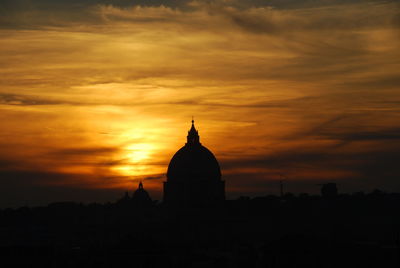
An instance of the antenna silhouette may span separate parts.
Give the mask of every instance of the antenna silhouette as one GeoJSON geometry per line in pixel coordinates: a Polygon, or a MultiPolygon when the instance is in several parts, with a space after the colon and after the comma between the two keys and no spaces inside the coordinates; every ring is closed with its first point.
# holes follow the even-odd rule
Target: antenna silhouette
{"type": "Polygon", "coordinates": [[[280,175],[279,185],[280,183],[280,197],[283,198],[284,194],[284,190],[283,179],[287,179],[287,177],[282,174],[278,174],[280,175]]]}

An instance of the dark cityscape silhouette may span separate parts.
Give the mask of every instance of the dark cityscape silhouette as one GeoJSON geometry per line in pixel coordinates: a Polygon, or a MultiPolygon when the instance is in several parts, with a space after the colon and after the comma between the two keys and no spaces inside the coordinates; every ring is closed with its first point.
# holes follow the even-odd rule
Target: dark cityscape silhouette
{"type": "Polygon", "coordinates": [[[378,190],[368,193],[341,194],[336,183],[321,183],[321,195],[295,194],[284,192],[282,180],[280,184],[280,196],[266,195],[253,198],[243,196],[235,200],[225,200],[225,185],[218,162],[213,153],[201,144],[193,119],[186,143],[171,159],[164,184],[164,196],[161,203],[152,199],[141,181],[132,196],[128,192],[115,202],[103,204],[86,204],[70,202],[52,203],[45,207],[24,207],[0,210],[0,250],[2,267],[179,267],[263,267],[267,268],[318,267],[400,267],[400,194],[383,192],[378,190]]]}

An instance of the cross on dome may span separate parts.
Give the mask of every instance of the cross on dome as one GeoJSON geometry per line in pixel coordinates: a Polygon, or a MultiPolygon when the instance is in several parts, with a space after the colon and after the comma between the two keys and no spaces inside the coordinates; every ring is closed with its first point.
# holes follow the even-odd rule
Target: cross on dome
{"type": "Polygon", "coordinates": [[[199,139],[198,131],[196,129],[194,125],[194,120],[192,116],[192,124],[190,130],[188,132],[187,141],[187,145],[191,145],[200,144],[199,139]]]}

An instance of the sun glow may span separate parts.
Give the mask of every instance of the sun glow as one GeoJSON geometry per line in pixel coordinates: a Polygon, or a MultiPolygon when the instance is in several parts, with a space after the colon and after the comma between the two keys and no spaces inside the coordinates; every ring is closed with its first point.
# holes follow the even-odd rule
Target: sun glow
{"type": "Polygon", "coordinates": [[[137,144],[132,144],[126,147],[125,150],[127,151],[126,158],[127,156],[129,162],[135,164],[144,162],[149,159],[155,149],[155,146],[151,144],[145,143],[139,143],[137,144]]]}
{"type": "Polygon", "coordinates": [[[150,162],[155,150],[156,150],[156,146],[152,144],[146,143],[139,143],[135,144],[131,144],[125,147],[123,151],[124,151],[123,157],[125,160],[125,164],[116,166],[112,169],[126,176],[131,176],[144,175],[153,173],[153,166],[150,162]]]}

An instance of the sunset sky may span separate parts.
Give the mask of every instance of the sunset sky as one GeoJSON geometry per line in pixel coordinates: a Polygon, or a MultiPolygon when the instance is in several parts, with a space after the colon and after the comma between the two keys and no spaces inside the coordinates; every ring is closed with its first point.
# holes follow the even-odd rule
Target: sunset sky
{"type": "Polygon", "coordinates": [[[220,162],[228,199],[246,195],[254,196],[279,193],[278,181],[283,177],[286,191],[318,193],[320,183],[336,181],[340,192],[370,191],[376,188],[391,192],[400,190],[400,1],[324,0],[217,0],[213,1],[167,0],[0,0],[0,207],[45,204],[55,201],[103,202],[116,200],[126,191],[132,192],[141,180],[154,199],[162,199],[162,186],[169,161],[175,152],[184,145],[193,115],[202,144],[211,150],[220,162]]]}

